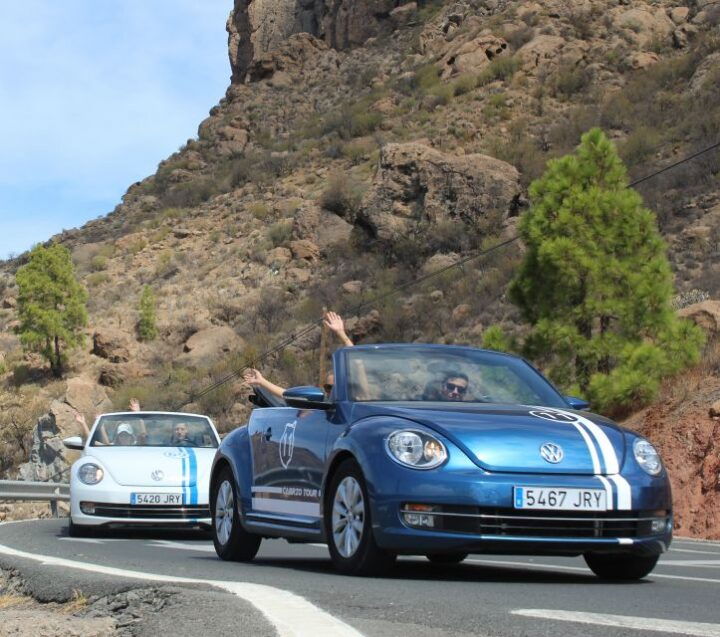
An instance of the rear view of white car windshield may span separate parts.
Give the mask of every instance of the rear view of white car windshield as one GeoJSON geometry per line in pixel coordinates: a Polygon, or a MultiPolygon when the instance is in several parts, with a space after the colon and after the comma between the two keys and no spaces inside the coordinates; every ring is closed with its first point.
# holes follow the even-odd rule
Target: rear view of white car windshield
{"type": "Polygon", "coordinates": [[[217,440],[213,430],[207,419],[199,417],[176,414],[144,414],[122,414],[102,416],[92,438],[91,446],[175,447],[194,447],[217,448],[217,440]]]}

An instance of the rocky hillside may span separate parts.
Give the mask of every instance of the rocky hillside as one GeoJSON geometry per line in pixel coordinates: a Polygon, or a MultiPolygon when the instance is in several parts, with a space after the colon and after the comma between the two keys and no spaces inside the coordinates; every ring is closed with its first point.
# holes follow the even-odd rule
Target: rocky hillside
{"type": "MultiPolygon", "coordinates": [[[[193,404],[193,392],[317,318],[325,306],[345,313],[355,339],[480,343],[484,327],[501,320],[511,330],[517,318],[503,293],[519,257],[516,245],[392,298],[357,309],[359,305],[475,249],[512,235],[531,180],[541,173],[547,160],[570,151],[586,129],[598,124],[614,138],[634,178],[646,174],[720,138],[720,6],[708,0],[580,0],[576,2],[489,0],[404,2],[400,0],[237,0],[227,24],[232,80],[226,95],[199,127],[198,136],[160,164],[155,174],[131,186],[114,212],[54,238],[71,248],[78,271],[89,290],[91,322],[86,346],[72,357],[74,386],[51,382],[38,358],[23,355],[12,333],[16,292],[12,275],[23,257],[0,267],[0,349],[5,353],[2,398],[4,435],[16,454],[3,460],[5,469],[16,466],[26,449],[47,450],[46,442],[76,427],[61,405],[79,406],[89,417],[98,404],[124,405],[132,394],[150,407],[184,407],[211,412],[225,429],[238,425],[246,414],[246,389],[236,382],[193,404]],[[146,284],[156,292],[159,335],[153,342],[137,340],[138,300],[146,284]],[[33,444],[28,424],[54,400],[53,419],[33,444]]],[[[669,245],[681,305],[720,296],[720,160],[715,152],[644,183],[638,188],[656,212],[669,245]]],[[[313,332],[270,361],[265,370],[288,384],[317,376],[319,335],[313,332]]]]}

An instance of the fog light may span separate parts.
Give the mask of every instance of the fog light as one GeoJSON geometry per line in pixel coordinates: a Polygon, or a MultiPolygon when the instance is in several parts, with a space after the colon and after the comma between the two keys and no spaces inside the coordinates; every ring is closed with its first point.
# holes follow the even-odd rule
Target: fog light
{"type": "Polygon", "coordinates": [[[80,505],[81,512],[88,515],[93,515],[95,512],[95,503],[91,502],[81,502],[80,505]]]}
{"type": "Polygon", "coordinates": [[[435,528],[435,516],[428,514],[439,509],[431,505],[411,503],[408,503],[403,506],[403,517],[404,521],[408,526],[430,528],[435,528]]]}
{"type": "Polygon", "coordinates": [[[651,534],[659,534],[664,532],[666,528],[666,519],[662,518],[663,519],[653,519],[651,522],[651,534]]]}

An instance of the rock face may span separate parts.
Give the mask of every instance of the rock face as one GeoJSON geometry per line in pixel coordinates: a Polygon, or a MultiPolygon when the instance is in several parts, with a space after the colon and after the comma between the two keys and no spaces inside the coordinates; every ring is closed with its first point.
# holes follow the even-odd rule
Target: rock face
{"type": "Polygon", "coordinates": [[[186,342],[184,346],[184,353],[180,358],[185,364],[196,365],[207,364],[221,359],[223,355],[241,348],[244,344],[241,338],[237,336],[233,329],[227,326],[221,326],[204,329],[192,335],[186,342]]]}
{"type": "Polygon", "coordinates": [[[126,362],[130,360],[129,341],[129,337],[123,332],[116,329],[109,328],[105,328],[97,331],[93,334],[93,348],[92,353],[113,363],[126,362]]]}
{"type": "Polygon", "coordinates": [[[49,413],[41,416],[33,432],[32,444],[29,462],[20,465],[18,479],[29,481],[39,481],[66,482],[64,472],[68,467],[65,456],[66,450],[62,442],[56,420],[53,414],[49,413]]]}
{"type": "Polygon", "coordinates": [[[720,301],[716,300],[708,300],[685,307],[677,313],[682,317],[689,319],[706,331],[709,337],[714,337],[720,335],[720,301]]]}
{"type": "Polygon", "coordinates": [[[234,84],[244,82],[251,63],[275,49],[293,34],[308,33],[323,40],[332,48],[343,49],[364,43],[369,38],[406,21],[405,17],[413,12],[415,3],[408,3],[401,0],[235,0],[234,8],[228,20],[227,29],[229,36],[229,54],[234,84]],[[400,11],[392,12],[399,7],[405,7],[400,11]]]}
{"type": "Polygon", "coordinates": [[[505,219],[516,203],[520,190],[518,171],[510,164],[488,156],[477,154],[458,156],[448,155],[418,143],[387,144],[382,150],[378,169],[372,187],[365,197],[354,221],[375,237],[388,242],[439,222],[453,219],[462,221],[472,228],[481,230],[486,223],[498,223],[505,219]]]}

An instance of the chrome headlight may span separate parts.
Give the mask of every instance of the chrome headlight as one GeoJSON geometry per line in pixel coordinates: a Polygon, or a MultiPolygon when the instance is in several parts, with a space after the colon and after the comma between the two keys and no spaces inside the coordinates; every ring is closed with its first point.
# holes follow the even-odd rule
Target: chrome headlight
{"type": "Polygon", "coordinates": [[[662,471],[662,463],[658,453],[651,443],[644,439],[639,438],[634,441],[633,448],[635,458],[640,467],[647,473],[652,476],[656,476],[662,471]]]}
{"type": "Polygon", "coordinates": [[[386,450],[392,459],[402,465],[418,469],[432,469],[442,464],[447,458],[447,451],[443,443],[431,435],[417,430],[400,430],[391,433],[386,442],[386,450]]]}
{"type": "Polygon", "coordinates": [[[104,472],[102,468],[95,464],[91,463],[86,463],[79,468],[77,475],[81,482],[88,485],[94,485],[100,482],[104,476],[104,472]]]}

